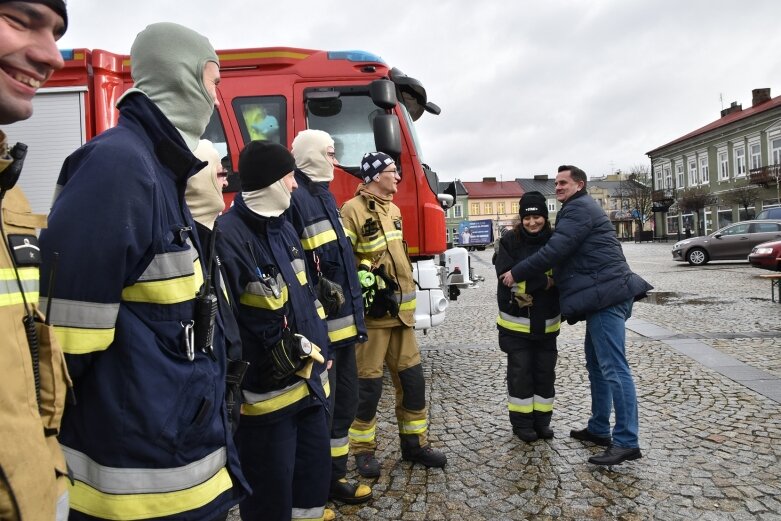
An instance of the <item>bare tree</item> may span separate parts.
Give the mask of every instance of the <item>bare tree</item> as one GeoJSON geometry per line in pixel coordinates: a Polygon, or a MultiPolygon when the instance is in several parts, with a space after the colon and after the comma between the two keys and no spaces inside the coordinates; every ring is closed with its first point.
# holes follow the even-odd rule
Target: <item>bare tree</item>
{"type": "Polygon", "coordinates": [[[652,216],[652,180],[650,169],[645,165],[636,165],[631,168],[626,179],[620,182],[616,192],[621,198],[627,202],[638,231],[643,230],[644,225],[652,216]]]}
{"type": "Polygon", "coordinates": [[[734,188],[720,195],[720,197],[723,203],[731,205],[735,204],[743,208],[745,212],[746,218],[750,218],[754,216],[749,213],[749,207],[754,206],[759,196],[759,187],[751,184],[747,181],[743,181],[734,188]]]}
{"type": "Polygon", "coordinates": [[[706,207],[715,204],[716,198],[707,187],[700,186],[683,189],[679,194],[677,203],[682,212],[689,212],[697,214],[698,222],[698,234],[704,233],[704,218],[700,218],[700,212],[706,207]]]}

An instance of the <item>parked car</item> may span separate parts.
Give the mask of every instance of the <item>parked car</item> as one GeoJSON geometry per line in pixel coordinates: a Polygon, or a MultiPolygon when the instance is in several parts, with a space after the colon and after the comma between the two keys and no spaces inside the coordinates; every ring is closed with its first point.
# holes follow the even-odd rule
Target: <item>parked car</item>
{"type": "Polygon", "coordinates": [[[781,240],[777,240],[759,244],[753,248],[747,259],[753,267],[777,271],[781,271],[781,246],[781,240]]]}
{"type": "Polygon", "coordinates": [[[753,247],[763,242],[781,239],[781,220],[752,220],[734,223],[705,236],[694,237],[677,242],[673,247],[672,251],[673,261],[686,261],[693,265],[703,265],[712,260],[745,260],[753,247]]]}
{"type": "Polygon", "coordinates": [[[755,218],[755,220],[765,220],[769,219],[776,220],[781,220],[781,206],[776,208],[769,208],[761,211],[755,218]]]}

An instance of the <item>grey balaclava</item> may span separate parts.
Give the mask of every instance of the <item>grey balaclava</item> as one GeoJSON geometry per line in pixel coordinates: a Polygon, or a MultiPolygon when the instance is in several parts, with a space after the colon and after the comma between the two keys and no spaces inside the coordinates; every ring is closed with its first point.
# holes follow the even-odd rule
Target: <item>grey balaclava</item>
{"type": "Polygon", "coordinates": [[[135,86],[124,94],[120,101],[131,92],[142,92],[154,103],[180,132],[190,150],[195,150],[213,112],[214,103],[203,83],[203,73],[205,64],[210,61],[219,65],[217,54],[207,38],[188,28],[174,23],[163,22],[150,25],[138,34],[131,48],[131,73],[135,86]]]}
{"type": "Polygon", "coordinates": [[[330,182],[334,176],[334,167],[327,155],[327,149],[334,146],[334,141],[328,133],[322,130],[310,129],[300,131],[293,141],[292,146],[292,153],[295,159],[296,167],[304,173],[308,178],[314,182],[330,182]]]}

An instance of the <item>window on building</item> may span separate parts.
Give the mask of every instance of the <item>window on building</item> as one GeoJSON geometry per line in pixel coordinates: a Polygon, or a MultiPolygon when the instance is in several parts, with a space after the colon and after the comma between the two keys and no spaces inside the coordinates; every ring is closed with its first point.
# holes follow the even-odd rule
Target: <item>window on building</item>
{"type": "Polygon", "coordinates": [[[462,206],[459,202],[458,204],[457,203],[453,208],[453,213],[455,218],[459,218],[463,217],[462,206]]]}
{"type": "Polygon", "coordinates": [[[479,203],[471,203],[470,208],[470,214],[473,215],[480,215],[480,207],[479,203]]]}
{"type": "Polygon", "coordinates": [[[519,214],[519,211],[520,207],[518,202],[514,202],[511,206],[512,212],[514,214],[519,214]]]}
{"type": "Polygon", "coordinates": [[[503,202],[498,202],[497,205],[497,214],[502,215],[506,214],[505,213],[505,203],[503,202]]]}
{"type": "Polygon", "coordinates": [[[761,167],[761,147],[759,143],[754,143],[749,145],[750,161],[750,169],[757,169],[761,167]]]}
{"type": "Polygon", "coordinates": [[[734,158],[735,170],[735,177],[741,177],[746,175],[746,167],[745,148],[742,146],[734,148],[734,152],[735,160],[734,158]]]}
{"type": "Polygon", "coordinates": [[[709,181],[709,168],[707,155],[703,157],[700,157],[699,164],[700,162],[700,167],[699,172],[700,180],[699,180],[701,184],[707,184],[709,181]]]}
{"type": "Polygon", "coordinates": [[[776,138],[771,141],[771,148],[773,164],[777,165],[781,164],[781,138],[776,138]]]}
{"type": "Polygon", "coordinates": [[[683,165],[679,163],[679,164],[676,165],[676,169],[677,187],[681,188],[685,186],[684,183],[684,176],[683,165]]]}
{"type": "Polygon", "coordinates": [[[688,174],[689,178],[689,186],[694,186],[692,185],[698,184],[697,166],[695,161],[691,160],[689,163],[689,170],[688,174]]]}
{"type": "Polygon", "coordinates": [[[663,178],[662,167],[658,166],[654,169],[654,187],[658,190],[663,188],[662,181],[663,178]]]}
{"type": "Polygon", "coordinates": [[[484,210],[484,214],[489,215],[489,214],[493,214],[493,203],[489,202],[487,202],[483,204],[484,210]]]}
{"type": "Polygon", "coordinates": [[[729,178],[728,155],[726,151],[718,153],[719,171],[719,176],[720,180],[728,180],[729,178]]]}
{"type": "Polygon", "coordinates": [[[663,187],[667,189],[672,188],[672,176],[671,169],[668,165],[664,169],[665,183],[663,187]]]}
{"type": "Polygon", "coordinates": [[[556,210],[556,204],[554,200],[548,200],[548,208],[549,212],[555,212],[556,210]]]}

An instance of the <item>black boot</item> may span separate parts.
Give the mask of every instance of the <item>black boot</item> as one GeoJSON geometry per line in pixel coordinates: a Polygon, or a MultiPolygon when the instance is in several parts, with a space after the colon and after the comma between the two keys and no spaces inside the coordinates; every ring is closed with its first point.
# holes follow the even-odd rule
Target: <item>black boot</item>
{"type": "Polygon", "coordinates": [[[520,439],[525,442],[530,443],[536,441],[539,437],[536,431],[531,428],[527,428],[513,427],[513,433],[520,439]]]}
{"type": "Polygon", "coordinates": [[[359,504],[370,500],[372,496],[372,490],[369,486],[362,484],[351,484],[345,477],[331,482],[329,494],[329,499],[333,501],[337,501],[349,504],[359,504]]]}
{"type": "Polygon", "coordinates": [[[534,411],[533,416],[533,421],[534,429],[540,439],[552,439],[554,436],[554,432],[550,427],[550,423],[552,415],[552,412],[546,412],[534,411]]]}
{"type": "Polygon", "coordinates": [[[358,473],[363,477],[370,478],[376,478],[380,476],[381,470],[380,464],[374,455],[374,452],[367,452],[365,453],[361,453],[355,454],[355,461],[358,473]]]}
{"type": "Polygon", "coordinates": [[[429,444],[424,447],[415,449],[402,449],[402,459],[406,461],[410,461],[414,463],[419,463],[427,467],[442,468],[447,464],[447,457],[440,451],[433,449],[429,444]]]}

